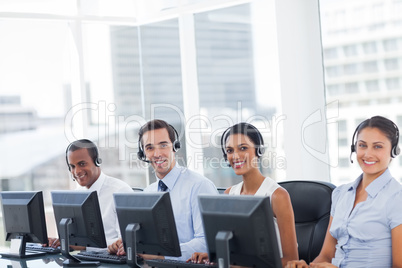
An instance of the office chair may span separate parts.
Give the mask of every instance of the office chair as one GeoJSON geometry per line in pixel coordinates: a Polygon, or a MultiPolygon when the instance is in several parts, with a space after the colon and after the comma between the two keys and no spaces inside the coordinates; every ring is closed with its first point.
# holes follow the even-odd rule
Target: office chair
{"type": "Polygon", "coordinates": [[[135,192],[142,192],[143,190],[143,188],[139,187],[132,187],[132,190],[135,192]]]}
{"type": "Polygon", "coordinates": [[[217,189],[220,194],[224,194],[224,193],[226,189],[226,188],[221,187],[217,187],[217,189]]]}
{"type": "Polygon", "coordinates": [[[295,225],[297,238],[299,257],[309,263],[315,259],[319,254],[323,244],[329,222],[331,205],[331,195],[336,186],[328,182],[314,181],[287,181],[278,183],[287,190],[290,196],[295,216],[295,225]]]}

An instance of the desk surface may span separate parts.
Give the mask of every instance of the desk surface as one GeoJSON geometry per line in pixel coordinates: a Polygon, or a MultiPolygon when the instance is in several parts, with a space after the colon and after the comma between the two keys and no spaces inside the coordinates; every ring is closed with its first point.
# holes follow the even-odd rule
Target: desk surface
{"type": "MultiPolygon", "coordinates": [[[[60,254],[47,254],[47,255],[39,257],[21,259],[9,258],[0,258],[0,268],[40,268],[46,267],[50,268],[55,267],[63,267],[63,262],[66,258],[60,254]]],[[[130,267],[126,264],[119,264],[101,263],[101,266],[92,266],[95,267],[123,268],[130,267]]],[[[141,267],[150,267],[145,264],[141,267]]]]}

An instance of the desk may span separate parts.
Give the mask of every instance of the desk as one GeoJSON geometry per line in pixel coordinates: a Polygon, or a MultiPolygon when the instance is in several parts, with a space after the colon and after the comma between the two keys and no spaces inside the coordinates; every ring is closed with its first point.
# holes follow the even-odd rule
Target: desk
{"type": "MultiPolygon", "coordinates": [[[[47,254],[47,255],[39,257],[19,259],[4,258],[0,258],[0,267],[3,268],[42,268],[44,267],[49,268],[53,268],[57,267],[58,268],[63,267],[63,262],[66,258],[60,254],[47,254]]],[[[119,264],[101,263],[101,266],[92,266],[95,267],[122,268],[130,267],[126,264],[119,264]]],[[[143,268],[149,268],[149,266],[143,263],[143,268]]]]}

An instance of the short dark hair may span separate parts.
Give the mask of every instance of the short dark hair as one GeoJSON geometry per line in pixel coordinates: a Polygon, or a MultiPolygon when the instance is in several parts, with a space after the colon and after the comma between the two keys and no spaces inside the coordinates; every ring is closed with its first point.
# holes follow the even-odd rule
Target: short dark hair
{"type": "Polygon", "coordinates": [[[81,139],[73,142],[69,144],[66,150],[66,160],[68,167],[69,165],[67,155],[68,152],[73,152],[77,150],[85,148],[88,152],[95,165],[99,166],[100,162],[101,164],[101,159],[99,158],[99,154],[98,149],[95,143],[87,139],[81,139]]]}
{"type": "Polygon", "coordinates": [[[156,119],[148,122],[140,128],[138,133],[139,137],[139,141],[142,145],[142,138],[145,133],[152,130],[162,129],[166,129],[168,132],[169,138],[172,143],[176,140],[175,131],[172,126],[165,121],[164,120],[156,119]]]}

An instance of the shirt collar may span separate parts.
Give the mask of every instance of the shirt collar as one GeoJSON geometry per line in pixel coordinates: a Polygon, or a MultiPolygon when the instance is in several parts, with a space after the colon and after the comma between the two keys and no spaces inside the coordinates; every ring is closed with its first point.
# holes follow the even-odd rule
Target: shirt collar
{"type": "Polygon", "coordinates": [[[106,177],[104,173],[103,174],[102,170],[98,178],[91,186],[88,190],[93,191],[99,191],[101,188],[104,182],[106,177]]]}
{"type": "MultiPolygon", "coordinates": [[[[180,175],[181,171],[181,167],[176,163],[175,165],[169,173],[162,179],[165,184],[168,188],[168,190],[172,190],[177,180],[180,175]]],[[[159,180],[159,179],[156,175],[157,180],[159,180]]]]}
{"type": "Polygon", "coordinates": [[[384,173],[377,178],[365,188],[368,194],[372,197],[376,196],[381,189],[387,184],[388,184],[391,179],[392,179],[392,175],[390,173],[389,169],[387,168],[384,173]]]}
{"type": "MultiPolygon", "coordinates": [[[[392,179],[392,176],[388,168],[385,171],[371,183],[365,189],[368,194],[372,197],[376,196],[381,189],[392,179]]],[[[355,191],[363,177],[362,173],[351,185],[348,190],[350,191],[353,190],[355,191]]]]}
{"type": "Polygon", "coordinates": [[[363,174],[361,174],[354,182],[350,183],[350,188],[349,186],[348,191],[355,190],[356,190],[359,184],[362,179],[363,175],[362,177],[363,174]]]}

